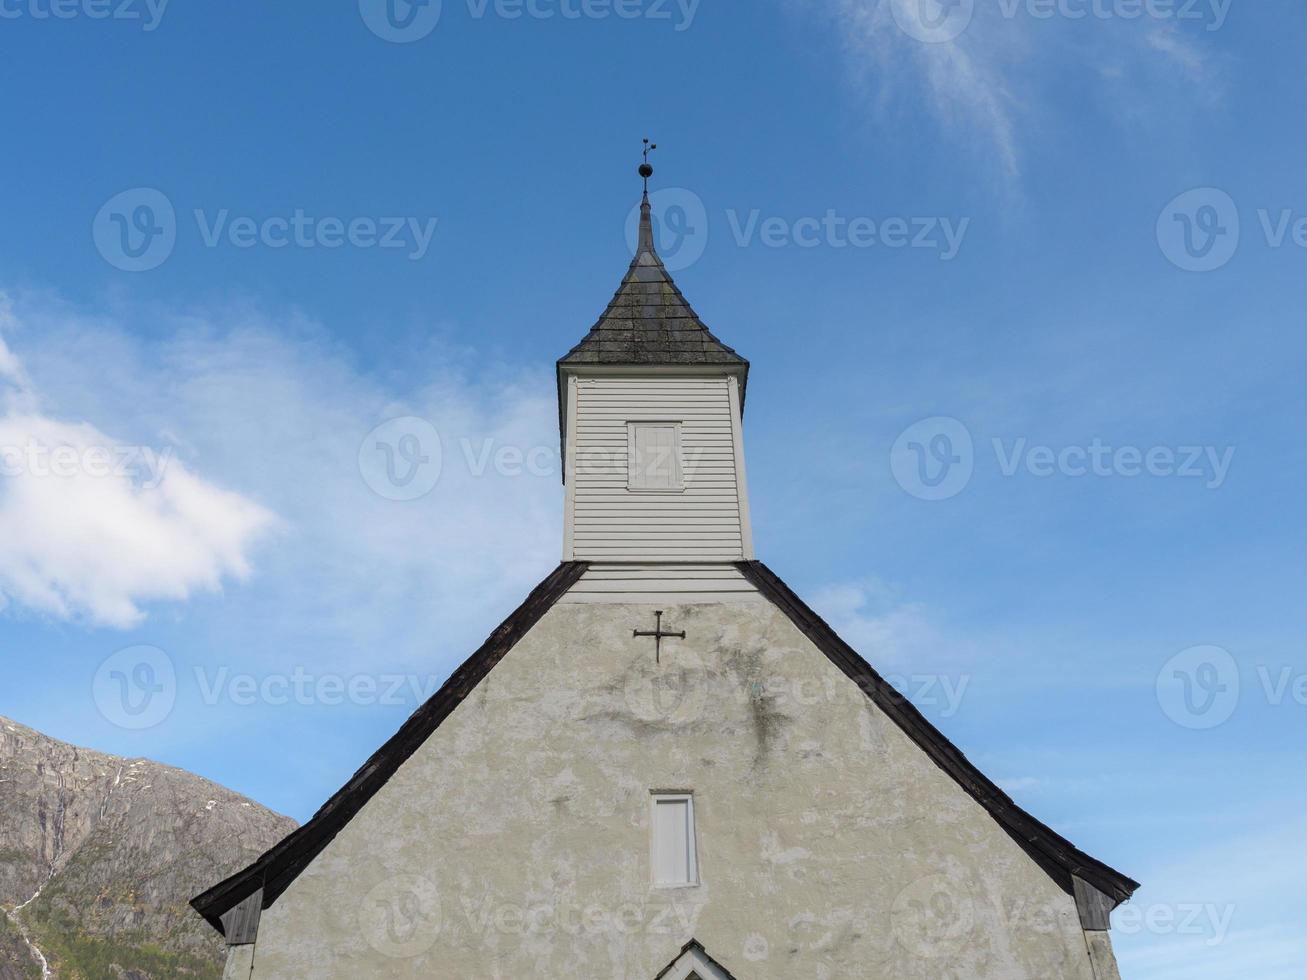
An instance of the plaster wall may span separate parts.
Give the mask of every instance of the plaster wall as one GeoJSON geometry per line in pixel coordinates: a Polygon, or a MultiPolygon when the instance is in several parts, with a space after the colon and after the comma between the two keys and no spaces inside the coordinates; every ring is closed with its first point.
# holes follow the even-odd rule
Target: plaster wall
{"type": "Polygon", "coordinates": [[[560,603],[550,611],[263,915],[253,967],[254,980],[405,978],[653,978],[692,937],[739,980],[846,980],[850,978],[1096,980],[1073,901],[777,609],[760,599],[665,607],[664,624],[689,636],[665,642],[659,665],[651,641],[630,634],[653,626],[653,605],[560,603]],[[656,789],[694,792],[700,886],[657,889],[650,884],[650,793],[656,789]]]}

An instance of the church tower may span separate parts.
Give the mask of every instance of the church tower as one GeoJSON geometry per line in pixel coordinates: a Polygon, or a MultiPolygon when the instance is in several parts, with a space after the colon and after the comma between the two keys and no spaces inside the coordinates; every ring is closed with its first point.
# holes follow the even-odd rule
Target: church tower
{"type": "Polygon", "coordinates": [[[557,363],[566,502],[563,559],[592,562],[588,583],[600,595],[655,600],[751,592],[731,563],[754,558],[741,425],[750,364],[709,330],[678,288],[657,253],[647,184],[652,171],[646,160],[636,253],[615,295],[589,333],[557,363]]]}
{"type": "Polygon", "coordinates": [[[1139,884],[1078,848],[1013,801],[753,553],[741,428],[749,364],[708,330],[674,284],[655,248],[646,156],[637,252],[613,299],[589,333],[557,363],[567,507],[563,560],[302,828],[191,903],[229,944],[226,980],[414,980],[462,977],[655,980],[851,980],[855,978],[1120,980],[1109,938],[1110,914],[1139,884]]]}

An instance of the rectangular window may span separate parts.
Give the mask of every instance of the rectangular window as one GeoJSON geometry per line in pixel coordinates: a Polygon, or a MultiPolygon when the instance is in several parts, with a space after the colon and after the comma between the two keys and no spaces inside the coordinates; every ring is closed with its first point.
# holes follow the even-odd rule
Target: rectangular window
{"type": "Polygon", "coordinates": [[[628,488],[632,490],[665,491],[683,491],[679,423],[629,422],[628,427],[628,488]]]}
{"type": "Polygon", "coordinates": [[[652,803],[652,856],[653,884],[664,887],[698,885],[693,799],[690,794],[655,794],[652,803]]]}

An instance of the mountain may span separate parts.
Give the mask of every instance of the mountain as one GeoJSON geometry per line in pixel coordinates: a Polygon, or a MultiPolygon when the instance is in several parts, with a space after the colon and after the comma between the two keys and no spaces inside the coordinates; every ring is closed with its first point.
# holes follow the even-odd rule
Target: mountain
{"type": "Polygon", "coordinates": [[[41,980],[41,955],[48,961],[48,977],[64,980],[219,980],[224,957],[220,938],[186,905],[190,897],[250,862],[296,827],[294,822],[194,774],[143,759],[127,759],[76,747],[0,717],[0,908],[0,980],[41,980]]]}

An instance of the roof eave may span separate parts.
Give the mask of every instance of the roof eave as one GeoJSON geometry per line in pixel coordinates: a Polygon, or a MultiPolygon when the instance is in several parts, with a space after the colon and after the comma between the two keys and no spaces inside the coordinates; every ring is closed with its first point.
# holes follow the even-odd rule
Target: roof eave
{"type": "Polygon", "coordinates": [[[440,725],[493,668],[585,572],[589,562],[563,562],[531,592],[527,598],[407,721],[304,826],[298,828],[250,865],[190,900],[191,907],[225,937],[221,916],[263,887],[263,909],[270,907],[288,886],[440,725]]]}
{"type": "Polygon", "coordinates": [[[1068,893],[1074,895],[1075,876],[1093,885],[1111,899],[1114,907],[1125,901],[1140,887],[1138,882],[1082,851],[1019,806],[973,764],[916,707],[892,688],[871,665],[847,644],[764,563],[754,560],[735,563],[742,573],[807,636],[840,669],[943,770],[996,819],[1002,828],[1068,893]]]}

